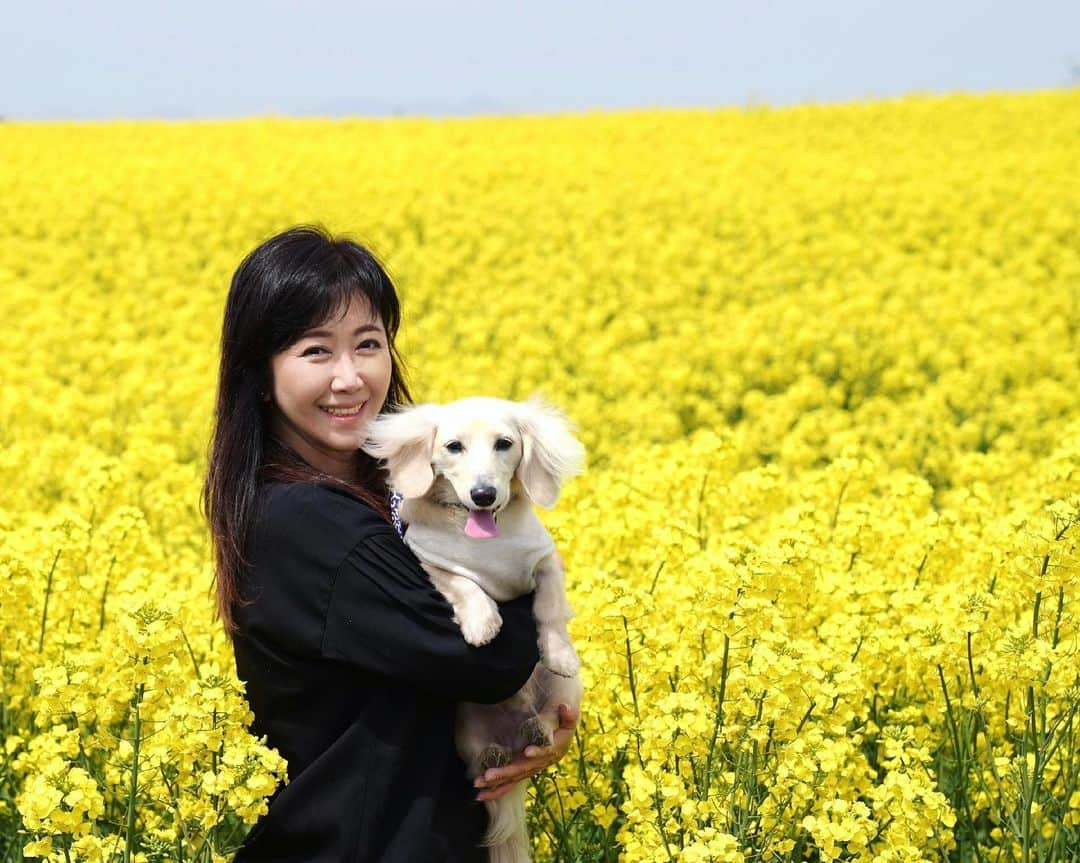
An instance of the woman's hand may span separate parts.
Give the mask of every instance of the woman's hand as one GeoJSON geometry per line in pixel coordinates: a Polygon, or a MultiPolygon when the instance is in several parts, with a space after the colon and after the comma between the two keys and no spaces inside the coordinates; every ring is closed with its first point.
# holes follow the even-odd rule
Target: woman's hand
{"type": "Polygon", "coordinates": [[[559,705],[559,726],[554,732],[552,745],[548,747],[529,746],[525,748],[523,755],[503,767],[490,768],[474,780],[474,786],[482,789],[476,799],[480,801],[493,800],[507,793],[515,783],[539,773],[563,757],[570,747],[580,715],[580,710],[571,708],[564,704],[559,705]]]}

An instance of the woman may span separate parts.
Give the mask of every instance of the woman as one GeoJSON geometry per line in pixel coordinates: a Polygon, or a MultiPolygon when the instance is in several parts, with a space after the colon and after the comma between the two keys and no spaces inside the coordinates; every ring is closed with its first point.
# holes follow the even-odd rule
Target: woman
{"type": "Polygon", "coordinates": [[[552,747],[530,750],[507,766],[489,770],[471,786],[452,742],[456,701],[494,703],[511,695],[528,679],[538,659],[531,594],[499,605],[505,623],[497,639],[479,649],[464,642],[449,605],[433,586],[391,522],[396,521],[381,471],[360,449],[366,424],[379,413],[410,401],[394,342],[401,316],[392,280],[369,251],[349,240],[333,238],[320,228],[299,226],[266,240],[244,259],[233,278],[225,309],[215,424],[202,500],[215,545],[218,612],[233,644],[236,667],[255,717],[252,729],[287,759],[289,782],[276,789],[268,811],[249,833],[234,860],[336,863],[340,861],[483,861],[486,853],[479,846],[488,818],[479,800],[492,799],[566,754],[578,715],[566,709],[552,747]]]}

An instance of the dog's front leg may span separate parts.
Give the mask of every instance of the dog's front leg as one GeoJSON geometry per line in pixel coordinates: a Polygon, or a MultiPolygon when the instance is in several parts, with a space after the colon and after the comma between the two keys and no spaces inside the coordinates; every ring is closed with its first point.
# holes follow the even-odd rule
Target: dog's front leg
{"type": "Polygon", "coordinates": [[[454,620],[458,623],[467,642],[475,646],[480,646],[486,644],[496,637],[502,626],[502,620],[496,604],[478,585],[469,579],[425,563],[423,567],[428,573],[435,586],[454,609],[454,620]]]}
{"type": "Polygon", "coordinates": [[[537,588],[534,603],[534,614],[538,627],[538,637],[542,663],[553,672],[564,677],[572,677],[577,674],[580,664],[579,659],[572,645],[567,628],[567,621],[574,615],[565,595],[565,569],[560,555],[556,551],[538,563],[535,573],[537,588]]]}

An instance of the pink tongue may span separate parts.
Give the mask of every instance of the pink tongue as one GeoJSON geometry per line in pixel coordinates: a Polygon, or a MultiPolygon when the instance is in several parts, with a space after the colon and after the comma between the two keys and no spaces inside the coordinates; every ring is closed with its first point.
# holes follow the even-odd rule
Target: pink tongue
{"type": "Polygon", "coordinates": [[[489,511],[483,510],[470,510],[465,528],[466,535],[475,538],[491,538],[498,536],[498,531],[493,514],[489,511]]]}

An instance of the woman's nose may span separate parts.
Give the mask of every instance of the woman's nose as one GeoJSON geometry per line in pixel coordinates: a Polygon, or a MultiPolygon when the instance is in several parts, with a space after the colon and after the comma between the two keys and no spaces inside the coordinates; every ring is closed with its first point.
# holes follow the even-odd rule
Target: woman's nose
{"type": "Polygon", "coordinates": [[[336,361],[333,368],[333,377],[331,385],[332,389],[340,391],[347,391],[358,388],[361,382],[358,365],[350,354],[346,354],[336,361]]]}

